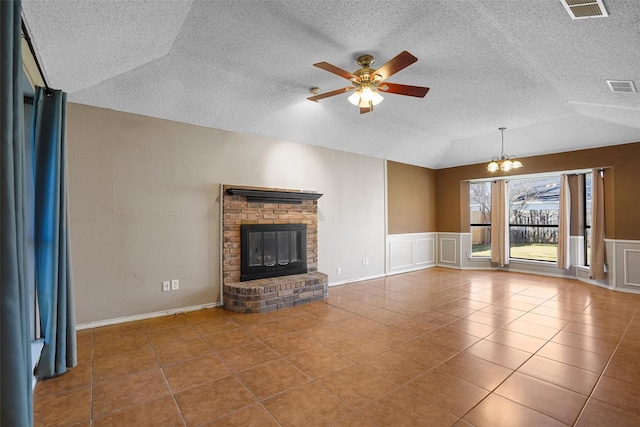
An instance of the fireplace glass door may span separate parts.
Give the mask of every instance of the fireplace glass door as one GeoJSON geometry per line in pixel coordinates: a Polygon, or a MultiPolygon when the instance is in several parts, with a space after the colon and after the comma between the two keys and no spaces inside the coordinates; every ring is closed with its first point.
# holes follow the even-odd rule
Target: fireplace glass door
{"type": "Polygon", "coordinates": [[[241,281],[293,274],[306,273],[306,224],[249,224],[241,226],[241,281]]]}

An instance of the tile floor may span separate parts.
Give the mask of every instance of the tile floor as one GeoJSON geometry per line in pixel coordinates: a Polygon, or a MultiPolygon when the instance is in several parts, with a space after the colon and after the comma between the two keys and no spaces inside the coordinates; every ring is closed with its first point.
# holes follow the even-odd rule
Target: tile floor
{"type": "Polygon", "coordinates": [[[609,291],[572,280],[499,272],[461,271],[435,268],[426,270],[330,288],[329,300],[271,313],[254,315],[234,314],[217,308],[87,330],[78,331],[78,366],[61,376],[38,383],[34,396],[35,425],[84,426],[380,426],[640,426],[640,296],[609,291]]]}

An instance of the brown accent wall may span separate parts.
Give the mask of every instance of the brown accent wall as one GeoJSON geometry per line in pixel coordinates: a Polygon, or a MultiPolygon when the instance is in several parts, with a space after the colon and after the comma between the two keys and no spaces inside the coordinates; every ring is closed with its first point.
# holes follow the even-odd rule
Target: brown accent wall
{"type": "Polygon", "coordinates": [[[640,192],[638,188],[640,181],[640,142],[628,144],[531,157],[521,159],[525,167],[513,173],[488,173],[485,163],[437,170],[437,223],[439,232],[469,232],[468,209],[468,185],[461,181],[494,176],[501,177],[518,174],[525,174],[580,169],[605,167],[605,194],[606,238],[617,239],[640,240],[640,221],[638,221],[638,209],[640,205],[640,192]]]}
{"type": "Polygon", "coordinates": [[[416,233],[421,232],[433,232],[437,231],[436,214],[436,171],[431,169],[394,162],[387,160],[388,226],[388,234],[416,233]]]}

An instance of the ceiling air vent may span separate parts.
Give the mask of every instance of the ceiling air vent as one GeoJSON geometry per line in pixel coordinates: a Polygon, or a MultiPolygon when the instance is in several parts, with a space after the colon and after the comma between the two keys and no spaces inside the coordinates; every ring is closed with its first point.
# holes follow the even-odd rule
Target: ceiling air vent
{"type": "Polygon", "coordinates": [[[636,90],[633,81],[627,81],[607,80],[607,83],[612,92],[617,93],[636,93],[636,90]]]}
{"type": "Polygon", "coordinates": [[[609,16],[605,8],[602,0],[560,0],[573,20],[602,17],[609,16]]]}

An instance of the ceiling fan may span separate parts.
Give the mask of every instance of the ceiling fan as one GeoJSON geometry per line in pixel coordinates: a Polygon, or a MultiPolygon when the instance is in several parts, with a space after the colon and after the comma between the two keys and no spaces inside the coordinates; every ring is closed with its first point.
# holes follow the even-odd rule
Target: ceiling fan
{"type": "Polygon", "coordinates": [[[312,101],[317,101],[329,97],[352,91],[355,91],[348,99],[352,104],[359,106],[361,114],[371,112],[374,106],[384,100],[379,92],[396,94],[423,98],[430,88],[418,86],[413,86],[386,82],[386,79],[417,61],[417,58],[407,51],[403,51],[378,69],[371,68],[375,58],[370,54],[358,56],[357,61],[361,68],[351,73],[326,62],[320,62],[312,65],[335,74],[351,81],[353,85],[329,92],[312,96],[307,98],[312,101]]]}

